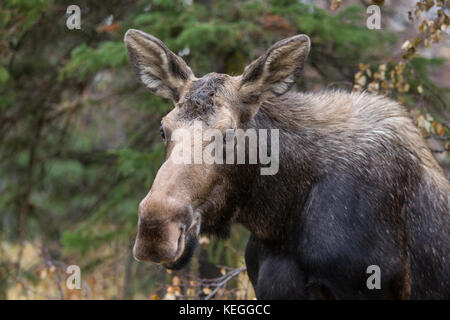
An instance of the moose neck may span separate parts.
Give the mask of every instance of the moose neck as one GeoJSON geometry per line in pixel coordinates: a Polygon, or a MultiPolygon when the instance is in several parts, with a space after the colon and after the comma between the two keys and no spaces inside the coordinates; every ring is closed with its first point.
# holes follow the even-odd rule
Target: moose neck
{"type": "Polygon", "coordinates": [[[263,105],[249,126],[258,129],[279,129],[279,171],[273,175],[260,175],[260,168],[242,166],[237,169],[237,182],[240,186],[241,201],[236,220],[242,224],[257,238],[270,241],[284,239],[293,226],[292,220],[301,212],[314,180],[314,171],[313,162],[309,154],[313,153],[314,144],[310,139],[313,135],[308,129],[304,129],[284,119],[279,105],[275,106],[279,99],[274,99],[272,103],[263,105]]]}

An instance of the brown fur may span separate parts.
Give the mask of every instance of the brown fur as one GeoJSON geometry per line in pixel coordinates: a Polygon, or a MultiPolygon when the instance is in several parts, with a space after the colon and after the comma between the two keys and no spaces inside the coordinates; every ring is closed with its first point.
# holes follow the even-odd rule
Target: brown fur
{"type": "Polygon", "coordinates": [[[310,45],[309,37],[301,35],[280,41],[246,68],[242,76],[233,77],[212,72],[197,80],[183,60],[172,53],[160,40],[136,30],[128,30],[125,39],[132,63],[140,80],[155,93],[173,100],[175,107],[162,121],[166,148],[166,161],[159,170],[151,190],[139,206],[139,225],[134,252],[138,259],[159,262],[170,268],[179,268],[190,260],[199,232],[227,237],[232,222],[239,222],[248,228],[252,234],[245,254],[249,275],[259,298],[353,298],[357,297],[410,298],[449,298],[450,185],[404,108],[390,99],[365,93],[350,93],[339,91],[325,91],[318,93],[302,93],[288,92],[304,66],[310,45]],[[193,133],[193,120],[202,120],[203,126],[218,129],[223,133],[228,129],[278,129],[280,133],[280,171],[272,176],[258,175],[260,165],[175,164],[172,155],[175,145],[171,138],[172,132],[181,127],[193,133]],[[365,285],[365,268],[372,264],[380,265],[383,275],[382,291],[369,291],[365,285]]]}

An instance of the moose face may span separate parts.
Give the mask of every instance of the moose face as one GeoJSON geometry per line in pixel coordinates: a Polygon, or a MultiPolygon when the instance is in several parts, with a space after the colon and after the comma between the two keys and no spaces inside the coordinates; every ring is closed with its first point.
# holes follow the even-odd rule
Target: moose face
{"type": "Polygon", "coordinates": [[[211,232],[223,229],[224,224],[230,223],[233,215],[228,212],[233,185],[226,173],[225,166],[232,165],[195,159],[199,152],[203,153],[208,146],[207,142],[195,142],[197,130],[212,130],[225,138],[227,131],[236,129],[249,125],[263,101],[283,94],[291,88],[302,69],[310,47],[310,39],[304,35],[299,35],[280,41],[273,46],[262,56],[246,67],[242,75],[233,77],[223,74],[211,73],[197,79],[191,70],[182,59],[169,50],[160,40],[139,30],[129,29],[124,38],[132,65],[140,81],[155,94],[172,100],[175,108],[161,120],[161,133],[166,149],[166,159],[157,174],[150,191],[139,205],[138,232],[133,250],[135,258],[141,261],[150,261],[161,263],[168,268],[177,269],[189,262],[197,243],[197,239],[201,230],[211,232]],[[179,163],[179,151],[187,148],[194,151],[189,156],[192,161],[179,163]],[[182,136],[195,137],[192,139],[182,139],[182,136]]]}

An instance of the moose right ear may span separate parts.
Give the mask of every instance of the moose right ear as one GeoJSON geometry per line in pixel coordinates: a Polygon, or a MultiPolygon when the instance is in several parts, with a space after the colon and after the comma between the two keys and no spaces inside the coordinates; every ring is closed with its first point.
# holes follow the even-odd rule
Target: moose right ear
{"type": "Polygon", "coordinates": [[[129,29],[126,33],[124,39],[127,48],[131,63],[140,81],[155,94],[162,97],[171,99],[175,102],[179,101],[180,95],[182,90],[186,84],[191,78],[195,78],[191,70],[181,58],[168,49],[166,45],[160,40],[153,36],[141,31],[134,29],[129,29]]]}
{"type": "Polygon", "coordinates": [[[252,114],[256,113],[260,103],[271,97],[279,96],[287,92],[295,83],[296,78],[299,76],[304,66],[310,50],[310,40],[308,36],[304,35],[297,35],[292,37],[279,41],[266,51],[266,53],[247,66],[240,78],[240,85],[239,89],[240,95],[243,101],[253,106],[252,114]]]}

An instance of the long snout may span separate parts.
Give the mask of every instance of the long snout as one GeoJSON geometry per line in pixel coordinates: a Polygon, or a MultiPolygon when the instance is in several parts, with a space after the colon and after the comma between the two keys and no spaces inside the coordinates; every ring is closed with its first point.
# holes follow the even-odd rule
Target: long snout
{"type": "Polygon", "coordinates": [[[182,253],[184,249],[185,234],[186,226],[180,222],[164,222],[156,224],[147,219],[139,219],[138,226],[138,231],[133,250],[133,253],[136,260],[141,261],[149,261],[157,263],[169,263],[177,260],[182,253]]]}

